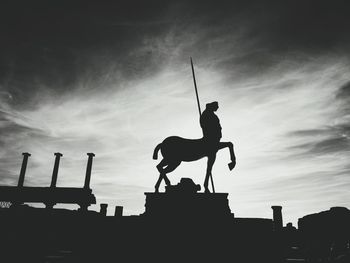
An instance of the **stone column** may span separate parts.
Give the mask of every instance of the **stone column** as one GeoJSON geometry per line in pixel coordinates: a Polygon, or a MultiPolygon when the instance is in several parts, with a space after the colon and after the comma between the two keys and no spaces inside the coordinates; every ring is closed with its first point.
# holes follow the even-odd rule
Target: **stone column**
{"type": "Polygon", "coordinates": [[[282,211],[282,206],[273,206],[271,207],[273,210],[273,219],[274,231],[278,231],[282,230],[283,226],[282,211]]]}
{"type": "Polygon", "coordinates": [[[22,152],[23,158],[22,165],[21,167],[20,174],[18,182],[18,187],[23,187],[25,177],[26,169],[28,161],[29,156],[31,156],[31,154],[27,152],[23,153],[22,152]]]}
{"type": "Polygon", "coordinates": [[[115,208],[115,212],[114,216],[117,217],[122,217],[123,213],[123,206],[116,206],[115,208]]]}
{"type": "Polygon", "coordinates": [[[108,204],[100,204],[100,213],[102,216],[106,216],[107,214],[107,210],[108,204]]]}
{"type": "Polygon", "coordinates": [[[86,170],[86,174],[85,179],[84,188],[89,189],[90,189],[90,185],[91,173],[93,157],[96,155],[93,153],[87,153],[88,157],[88,161],[86,170]]]}
{"type": "Polygon", "coordinates": [[[52,178],[50,187],[56,187],[58,171],[59,167],[60,159],[63,155],[61,153],[57,152],[58,153],[54,153],[55,157],[54,169],[53,170],[52,178]]]}

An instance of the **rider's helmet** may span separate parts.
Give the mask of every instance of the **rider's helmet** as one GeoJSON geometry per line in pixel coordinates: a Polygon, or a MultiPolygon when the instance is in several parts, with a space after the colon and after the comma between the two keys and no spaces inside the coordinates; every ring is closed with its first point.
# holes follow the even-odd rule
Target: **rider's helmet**
{"type": "Polygon", "coordinates": [[[219,108],[218,103],[217,101],[213,101],[215,102],[207,103],[206,105],[206,109],[208,109],[214,111],[215,111],[219,108]]]}

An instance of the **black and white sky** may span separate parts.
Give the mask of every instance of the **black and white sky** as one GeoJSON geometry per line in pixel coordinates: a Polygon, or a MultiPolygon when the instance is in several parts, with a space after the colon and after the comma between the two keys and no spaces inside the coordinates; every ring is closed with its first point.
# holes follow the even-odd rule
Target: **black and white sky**
{"type": "MultiPolygon", "coordinates": [[[[349,206],[350,202],[350,105],[350,2],[344,0],[262,1],[67,1],[12,1],[0,2],[0,184],[16,186],[23,152],[31,152],[25,185],[46,186],[50,183],[55,151],[63,153],[57,186],[83,186],[87,152],[95,152],[91,186],[99,201],[115,205],[123,205],[127,214],[138,214],[144,211],[144,191],[151,191],[158,176],[152,154],[154,147],[170,134],[197,139],[201,134],[189,61],[189,56],[193,56],[202,107],[208,102],[219,101],[220,108],[217,113],[223,127],[223,140],[234,141],[238,165],[232,173],[227,168],[228,152],[219,153],[213,172],[216,190],[229,193],[231,210],[239,217],[272,217],[271,205],[283,205],[285,221],[294,222],[303,215],[328,209],[332,206],[349,206]]],[[[168,177],[176,184],[182,177],[191,177],[198,183],[203,183],[206,159],[196,162],[183,164],[168,177]]]]}

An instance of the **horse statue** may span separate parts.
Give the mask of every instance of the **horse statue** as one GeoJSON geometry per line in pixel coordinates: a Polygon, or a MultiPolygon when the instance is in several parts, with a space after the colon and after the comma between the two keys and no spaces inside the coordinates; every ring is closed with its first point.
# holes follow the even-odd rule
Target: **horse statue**
{"type": "Polygon", "coordinates": [[[204,157],[208,157],[206,175],[204,185],[205,193],[210,193],[208,186],[209,178],[211,175],[213,165],[216,159],[216,155],[218,151],[225,148],[229,148],[231,161],[228,166],[231,171],[236,165],[236,160],[234,152],[233,143],[231,142],[215,142],[213,143],[204,138],[196,139],[188,139],[176,136],[171,136],[166,138],[163,142],[157,145],[154,150],[153,159],[158,159],[158,152],[161,151],[163,158],[157,166],[156,166],[160,174],[155,187],[155,193],[159,192],[159,187],[162,180],[164,179],[166,185],[171,185],[170,181],[167,176],[167,174],[173,171],[183,162],[189,162],[198,160],[204,157]]]}

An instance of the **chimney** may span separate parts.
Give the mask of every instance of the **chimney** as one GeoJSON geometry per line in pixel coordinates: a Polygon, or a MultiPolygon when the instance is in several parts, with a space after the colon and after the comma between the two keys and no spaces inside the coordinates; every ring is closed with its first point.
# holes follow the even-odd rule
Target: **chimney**
{"type": "Polygon", "coordinates": [[[100,204],[100,213],[102,216],[106,216],[107,214],[107,210],[108,204],[100,204]]]}
{"type": "Polygon", "coordinates": [[[18,182],[18,187],[23,187],[24,181],[26,170],[27,165],[29,156],[31,156],[31,154],[27,152],[23,153],[22,152],[23,158],[22,165],[21,167],[20,174],[18,182]]]}
{"type": "Polygon", "coordinates": [[[88,161],[86,170],[86,174],[85,179],[84,188],[89,189],[90,189],[90,185],[91,173],[93,157],[96,155],[93,153],[87,153],[88,157],[88,161]]]}
{"type": "Polygon", "coordinates": [[[58,171],[59,167],[60,159],[63,155],[61,153],[57,152],[58,153],[54,153],[55,157],[54,169],[53,170],[52,179],[50,187],[56,187],[58,171]]]}
{"type": "Polygon", "coordinates": [[[273,206],[271,207],[273,210],[273,221],[274,231],[278,231],[282,230],[283,226],[282,211],[282,206],[273,206]]]}
{"type": "Polygon", "coordinates": [[[117,217],[122,217],[123,213],[123,206],[116,206],[115,208],[115,212],[114,216],[117,217]]]}

